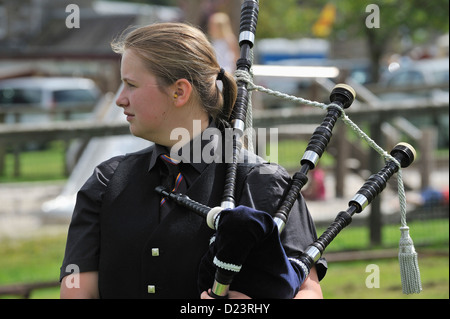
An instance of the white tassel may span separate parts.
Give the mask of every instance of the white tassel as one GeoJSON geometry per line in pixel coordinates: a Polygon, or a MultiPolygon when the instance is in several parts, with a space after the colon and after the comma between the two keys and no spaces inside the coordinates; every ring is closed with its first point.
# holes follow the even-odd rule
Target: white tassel
{"type": "Polygon", "coordinates": [[[400,227],[401,232],[401,236],[399,244],[399,259],[401,278],[403,293],[405,294],[420,293],[422,289],[417,253],[416,253],[413,242],[409,234],[409,227],[405,226],[400,227]]]}

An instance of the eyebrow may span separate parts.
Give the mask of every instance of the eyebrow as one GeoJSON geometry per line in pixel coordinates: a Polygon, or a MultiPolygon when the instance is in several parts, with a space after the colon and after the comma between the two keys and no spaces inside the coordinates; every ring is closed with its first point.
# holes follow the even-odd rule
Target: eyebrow
{"type": "Polygon", "coordinates": [[[135,82],[137,81],[126,77],[125,78],[121,78],[121,81],[124,82],[135,82]]]}

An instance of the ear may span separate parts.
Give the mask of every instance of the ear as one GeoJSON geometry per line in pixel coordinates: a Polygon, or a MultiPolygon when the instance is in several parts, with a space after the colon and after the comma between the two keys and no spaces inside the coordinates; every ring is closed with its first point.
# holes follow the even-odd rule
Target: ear
{"type": "Polygon", "coordinates": [[[179,79],[172,85],[174,98],[174,102],[176,107],[181,107],[185,105],[189,100],[193,91],[193,88],[190,82],[186,79],[179,79]]]}

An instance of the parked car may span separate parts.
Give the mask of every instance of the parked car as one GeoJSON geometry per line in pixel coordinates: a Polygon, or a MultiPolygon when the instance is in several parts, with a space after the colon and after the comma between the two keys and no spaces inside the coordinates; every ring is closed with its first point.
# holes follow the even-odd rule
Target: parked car
{"type": "MultiPolygon", "coordinates": [[[[442,104],[449,103],[449,58],[443,58],[441,59],[431,59],[415,61],[411,61],[399,66],[395,71],[386,73],[380,82],[380,87],[389,88],[389,93],[380,94],[379,97],[384,100],[406,100],[420,97],[425,98],[429,98],[432,102],[442,104]],[[407,91],[401,90],[409,87],[413,87],[416,89],[407,91]],[[400,90],[395,91],[396,87],[400,90]]],[[[409,120],[419,128],[425,126],[433,126],[437,128],[438,132],[438,148],[448,148],[449,144],[449,120],[448,116],[429,116],[413,117],[409,120]]]]}
{"type": "Polygon", "coordinates": [[[395,100],[412,98],[417,97],[427,97],[436,102],[448,103],[449,99],[449,58],[432,59],[413,61],[402,64],[394,71],[385,73],[380,82],[380,86],[392,89],[398,88],[399,92],[381,94],[380,98],[387,100],[395,100]],[[436,86],[436,88],[422,90],[416,89],[412,92],[406,92],[401,90],[410,87],[418,88],[423,86],[424,87],[436,86]]]}
{"type": "MultiPolygon", "coordinates": [[[[49,112],[38,112],[41,110],[45,111],[72,110],[76,113],[75,117],[85,116],[91,112],[101,96],[101,92],[93,80],[84,78],[64,77],[24,77],[22,78],[8,79],[0,81],[0,109],[7,110],[18,110],[18,108],[36,108],[36,111],[28,112],[22,116],[20,122],[27,122],[46,121],[54,119],[60,119],[64,116],[63,112],[54,112],[57,116],[49,116],[49,112]]],[[[5,121],[7,123],[15,122],[14,114],[7,114],[5,121]]]]}

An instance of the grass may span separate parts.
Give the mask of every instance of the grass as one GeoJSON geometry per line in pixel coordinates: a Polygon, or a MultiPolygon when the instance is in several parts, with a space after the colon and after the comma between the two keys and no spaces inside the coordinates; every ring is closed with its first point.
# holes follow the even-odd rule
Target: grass
{"type": "MultiPolygon", "coordinates": [[[[353,299],[449,299],[449,261],[448,257],[449,219],[435,219],[437,220],[415,221],[409,222],[410,233],[416,247],[419,251],[419,265],[422,282],[423,291],[419,294],[404,295],[402,291],[398,258],[329,263],[328,271],[321,284],[325,298],[330,299],[342,298],[353,299]],[[366,271],[366,267],[371,264],[378,265],[380,282],[380,288],[366,288],[366,280],[372,271],[366,271]],[[444,251],[444,256],[437,256],[444,251]],[[427,254],[420,253],[425,251],[427,254]]],[[[351,225],[343,230],[327,249],[327,252],[335,252],[366,249],[370,247],[369,238],[369,231],[367,227],[356,227],[351,225]]],[[[382,247],[373,247],[373,249],[397,248],[400,236],[399,225],[384,225],[382,231],[382,247]]],[[[322,233],[325,229],[318,229],[318,234],[322,233]]]]}
{"type": "MultiPolygon", "coordinates": [[[[307,146],[308,141],[296,140],[279,140],[277,147],[277,153],[275,157],[271,153],[270,143],[267,144],[268,149],[267,152],[268,155],[266,159],[269,161],[273,161],[286,168],[287,169],[298,169],[300,166],[300,161],[307,146]]],[[[323,167],[332,167],[334,162],[334,158],[330,154],[325,151],[323,155],[320,160],[320,165],[323,167]]]]}
{"type": "Polygon", "coordinates": [[[0,241],[0,256],[3,256],[0,260],[0,284],[4,285],[9,284],[31,282],[58,280],[59,276],[59,268],[61,264],[65,247],[66,235],[60,235],[56,236],[43,236],[38,238],[7,240],[0,241]]]}
{"type": "MultiPolygon", "coordinates": [[[[49,236],[42,236],[25,239],[3,239],[0,243],[0,274],[0,285],[8,285],[20,283],[47,282],[52,281],[58,282],[59,277],[59,269],[61,265],[64,252],[66,238],[66,234],[49,236]]],[[[32,291],[31,298],[40,299],[52,299],[59,298],[59,287],[40,289],[32,291]]],[[[15,298],[18,296],[6,296],[15,298]]]]}
{"type": "Polygon", "coordinates": [[[0,176],[0,182],[17,182],[34,181],[57,180],[66,179],[64,164],[65,159],[64,155],[65,145],[63,141],[53,141],[45,149],[33,151],[24,151],[20,153],[20,172],[19,176],[14,176],[14,155],[11,153],[7,153],[5,157],[4,168],[3,172],[0,176]]]}
{"type": "MultiPolygon", "coordinates": [[[[367,227],[359,227],[351,225],[340,232],[338,236],[327,249],[327,252],[358,250],[368,249],[369,247],[373,249],[382,248],[394,248],[398,247],[400,236],[399,225],[384,225],[382,229],[382,247],[370,247],[369,230],[367,227]]],[[[438,247],[444,243],[449,243],[449,219],[436,219],[435,220],[417,221],[408,222],[410,229],[410,234],[416,247],[438,247]]],[[[317,231],[318,235],[322,234],[326,229],[318,226],[317,231]]]]}
{"type": "Polygon", "coordinates": [[[402,293],[399,264],[397,258],[365,261],[341,262],[329,263],[329,268],[327,274],[321,283],[324,296],[327,299],[339,299],[343,298],[350,299],[449,299],[449,261],[448,256],[441,256],[425,257],[421,258],[419,253],[419,265],[423,291],[419,294],[414,294],[406,295],[402,293]],[[377,265],[379,270],[379,288],[367,288],[366,283],[368,276],[375,273],[367,266],[373,264],[377,265]]]}
{"type": "MultiPolygon", "coordinates": [[[[447,241],[440,241],[433,244],[434,252],[440,252],[444,251],[447,255],[443,257],[433,253],[424,255],[419,254],[419,263],[423,288],[423,293],[416,295],[402,295],[398,261],[396,258],[372,260],[340,262],[330,262],[328,272],[321,284],[324,295],[326,299],[344,298],[367,299],[422,299],[431,298],[436,299],[449,298],[449,271],[448,248],[448,219],[445,224],[441,219],[440,223],[447,227],[447,232],[442,235],[447,241]],[[379,267],[380,281],[380,288],[367,288],[365,284],[367,276],[366,267],[370,264],[375,264],[379,267]]],[[[7,240],[0,240],[0,285],[46,281],[57,281],[59,277],[59,270],[63,257],[66,238],[64,234],[42,236],[25,239],[7,240]]],[[[339,236],[331,246],[335,246],[334,250],[349,246],[343,243],[365,236],[364,227],[350,227],[342,233],[342,243],[339,236]]],[[[59,287],[36,290],[32,293],[31,298],[40,299],[54,299],[59,298],[59,287]]],[[[424,236],[428,236],[434,226],[432,222],[427,230],[417,232],[414,240],[418,242],[422,241],[424,236]]]]}

